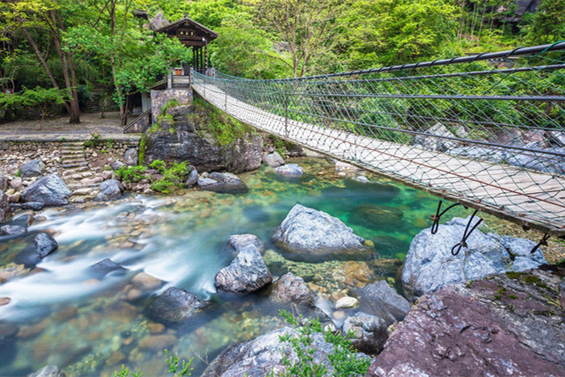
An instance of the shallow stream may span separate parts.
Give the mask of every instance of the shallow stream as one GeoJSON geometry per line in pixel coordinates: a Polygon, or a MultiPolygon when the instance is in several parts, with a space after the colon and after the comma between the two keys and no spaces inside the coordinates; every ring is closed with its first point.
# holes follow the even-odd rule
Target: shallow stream
{"type": "Polygon", "coordinates": [[[40,212],[29,232],[46,231],[55,236],[60,248],[40,263],[32,273],[26,273],[11,261],[29,240],[21,239],[0,243],[0,270],[17,276],[0,285],[0,297],[10,297],[10,304],[0,307],[0,322],[19,328],[15,341],[0,346],[0,377],[24,376],[48,364],[56,365],[70,376],[111,376],[123,364],[143,370],[145,376],[165,376],[164,348],[186,359],[194,357],[195,376],[228,344],[253,338],[282,324],[278,311],[280,307],[268,300],[266,292],[230,300],[219,298],[215,293],[213,276],[231,260],[225,245],[230,234],[256,234],[266,245],[267,251],[264,258],[275,278],[289,271],[303,277],[318,296],[320,306],[332,314],[330,295],[354,294],[355,289],[377,279],[393,279],[413,237],[430,223],[429,216],[436,211],[437,199],[425,193],[369,175],[372,184],[363,184],[338,175],[332,162],[322,159],[300,159],[295,161],[305,168],[306,176],[295,180],[279,178],[266,169],[241,175],[251,190],[246,195],[232,195],[190,190],[177,196],[136,196],[113,203],[49,209],[40,212]],[[342,220],[358,234],[374,245],[376,252],[355,261],[326,261],[311,263],[287,260],[268,239],[296,202],[323,211],[342,220]],[[185,289],[214,303],[205,313],[181,328],[166,328],[149,320],[143,313],[151,297],[172,286],[185,289]],[[109,258],[129,270],[124,274],[109,275],[102,279],[92,276],[86,268],[105,258],[109,258]],[[145,293],[131,286],[132,278],[142,271],[164,281],[162,287],[145,293]]]}

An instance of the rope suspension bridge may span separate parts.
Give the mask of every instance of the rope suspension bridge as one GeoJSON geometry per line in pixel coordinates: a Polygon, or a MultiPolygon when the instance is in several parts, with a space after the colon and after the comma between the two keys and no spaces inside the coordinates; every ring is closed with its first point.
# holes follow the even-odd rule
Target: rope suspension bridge
{"type": "Polygon", "coordinates": [[[506,51],[336,74],[277,80],[255,80],[238,78],[213,71],[206,75],[192,71],[192,85],[194,90],[207,101],[238,120],[262,130],[340,160],[346,161],[454,202],[513,221],[527,228],[534,228],[552,236],[565,237],[565,41],[550,45],[522,48],[506,51]]]}

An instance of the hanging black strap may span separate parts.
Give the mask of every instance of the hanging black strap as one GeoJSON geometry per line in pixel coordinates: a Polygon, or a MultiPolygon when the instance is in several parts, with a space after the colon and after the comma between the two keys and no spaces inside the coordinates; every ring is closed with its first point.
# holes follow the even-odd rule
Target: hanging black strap
{"type": "Polygon", "coordinates": [[[465,229],[462,239],[458,244],[454,245],[452,249],[451,248],[451,253],[453,256],[457,256],[462,248],[467,246],[467,240],[468,238],[478,226],[482,221],[483,220],[479,218],[476,224],[469,230],[469,228],[474,218],[478,211],[479,210],[475,210],[473,214],[471,216],[465,229]]]}
{"type": "Polygon", "coordinates": [[[431,234],[436,234],[439,228],[439,222],[442,216],[453,207],[460,205],[459,203],[452,204],[443,211],[440,214],[442,204],[442,200],[440,200],[438,204],[438,207],[435,215],[432,215],[431,218],[433,222],[431,229],[431,234]]]}
{"type": "Polygon", "coordinates": [[[543,246],[547,246],[548,245],[547,242],[550,237],[550,235],[549,234],[545,234],[536,246],[531,250],[531,254],[535,253],[539,248],[539,247],[543,245],[543,246]]]}

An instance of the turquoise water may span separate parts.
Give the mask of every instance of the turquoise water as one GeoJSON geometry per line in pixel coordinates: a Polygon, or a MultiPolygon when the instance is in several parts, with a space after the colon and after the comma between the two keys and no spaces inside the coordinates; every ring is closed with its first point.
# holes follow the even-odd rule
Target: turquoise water
{"type": "Polygon", "coordinates": [[[0,376],[23,376],[48,364],[58,365],[70,376],[110,376],[123,364],[142,368],[146,376],[165,375],[163,349],[167,348],[185,358],[195,357],[196,375],[224,347],[232,342],[250,339],[281,324],[277,306],[267,299],[267,292],[231,300],[220,299],[214,292],[214,275],[231,261],[224,247],[230,234],[255,233],[268,247],[264,259],[275,276],[291,271],[304,277],[323,303],[334,292],[352,294],[356,288],[376,279],[393,279],[414,235],[430,225],[429,216],[436,211],[437,199],[425,193],[371,176],[372,184],[360,184],[338,175],[330,161],[315,159],[294,160],[306,169],[305,177],[295,180],[281,179],[265,169],[241,175],[251,190],[246,195],[235,195],[190,191],[172,197],[144,196],[132,197],[112,204],[44,210],[29,231],[49,231],[60,244],[58,251],[42,261],[32,275],[12,262],[15,255],[25,247],[24,239],[0,243],[0,271],[13,277],[0,286],[0,297],[11,297],[11,303],[0,307],[0,323],[11,328],[18,327],[17,337],[0,348],[0,376]],[[375,252],[354,261],[326,261],[307,263],[285,259],[269,241],[270,236],[296,202],[323,211],[344,220],[359,235],[374,244],[375,252]],[[165,328],[148,320],[143,312],[152,296],[171,286],[183,288],[213,302],[211,307],[184,327],[165,328]],[[109,258],[128,269],[127,273],[98,279],[88,273],[87,267],[105,258],[109,258]],[[163,287],[144,292],[134,291],[131,279],[140,272],[145,272],[163,281],[163,287]]]}

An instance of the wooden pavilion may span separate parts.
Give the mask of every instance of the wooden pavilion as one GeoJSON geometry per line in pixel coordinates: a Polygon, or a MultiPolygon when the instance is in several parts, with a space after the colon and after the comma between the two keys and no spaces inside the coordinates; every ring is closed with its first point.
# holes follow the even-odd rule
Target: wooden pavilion
{"type": "Polygon", "coordinates": [[[207,28],[201,24],[189,18],[186,14],[184,18],[166,25],[156,30],[156,32],[165,33],[170,37],[175,37],[186,46],[193,49],[193,61],[192,68],[203,73],[208,69],[208,52],[207,45],[212,41],[218,37],[217,33],[207,28]]]}

